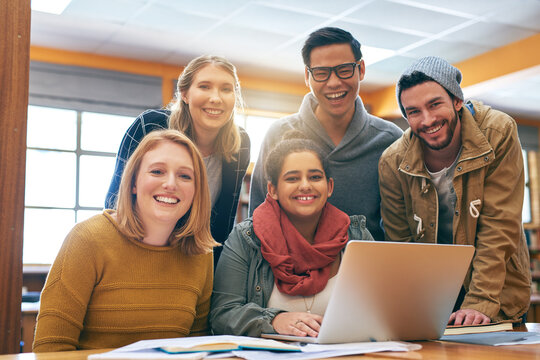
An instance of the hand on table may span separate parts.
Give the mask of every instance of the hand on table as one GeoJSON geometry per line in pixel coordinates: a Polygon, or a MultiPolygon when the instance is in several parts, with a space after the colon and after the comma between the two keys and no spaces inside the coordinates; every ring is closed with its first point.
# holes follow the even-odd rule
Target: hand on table
{"type": "Polygon", "coordinates": [[[470,309],[461,309],[451,314],[448,323],[450,325],[472,325],[487,324],[491,322],[491,319],[482,313],[476,310],[470,309]]]}
{"type": "Polygon", "coordinates": [[[272,322],[272,325],[278,334],[300,336],[306,336],[317,337],[322,320],[322,316],[305,312],[282,312],[275,316],[272,322]]]}

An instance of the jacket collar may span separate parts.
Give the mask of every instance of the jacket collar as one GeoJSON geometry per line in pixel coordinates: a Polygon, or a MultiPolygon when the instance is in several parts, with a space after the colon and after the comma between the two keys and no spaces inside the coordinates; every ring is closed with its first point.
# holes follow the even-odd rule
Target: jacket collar
{"type": "MultiPolygon", "coordinates": [[[[478,125],[484,120],[486,112],[483,105],[475,101],[473,104],[475,108],[482,107],[481,111],[476,111],[474,117],[471,113],[464,105],[458,113],[461,123],[461,129],[462,149],[458,163],[462,163],[464,171],[470,171],[486,165],[490,163],[494,160],[493,150],[486,137],[478,125]]],[[[413,134],[409,127],[404,134],[406,151],[402,161],[399,166],[399,170],[413,176],[418,176],[429,177],[424,164],[424,159],[421,140],[413,134]]]]}

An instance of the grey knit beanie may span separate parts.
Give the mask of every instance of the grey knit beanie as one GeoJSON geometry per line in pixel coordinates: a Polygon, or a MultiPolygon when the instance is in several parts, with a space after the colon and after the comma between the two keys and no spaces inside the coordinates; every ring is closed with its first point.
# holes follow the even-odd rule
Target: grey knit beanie
{"type": "Polygon", "coordinates": [[[459,99],[464,100],[463,92],[460,86],[462,75],[459,69],[453,66],[445,60],[441,58],[432,56],[428,56],[420,59],[413,63],[401,76],[396,86],[396,93],[398,104],[403,115],[406,119],[406,115],[400,99],[401,91],[399,83],[404,76],[409,75],[416,71],[424,74],[431,78],[459,99]]]}

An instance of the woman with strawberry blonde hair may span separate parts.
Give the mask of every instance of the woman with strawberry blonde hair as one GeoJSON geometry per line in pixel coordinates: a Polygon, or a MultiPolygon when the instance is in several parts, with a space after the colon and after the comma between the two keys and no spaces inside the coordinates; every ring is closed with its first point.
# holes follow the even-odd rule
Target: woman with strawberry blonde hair
{"type": "Polygon", "coordinates": [[[108,348],[115,348],[143,339],[165,338],[208,334],[209,329],[207,320],[213,281],[213,262],[212,248],[217,244],[210,234],[210,199],[204,162],[197,148],[188,137],[175,130],[153,131],[145,137],[127,162],[120,186],[117,210],[108,210],[76,225],[67,236],[50,271],[42,294],[33,347],[34,352],[108,348]]]}

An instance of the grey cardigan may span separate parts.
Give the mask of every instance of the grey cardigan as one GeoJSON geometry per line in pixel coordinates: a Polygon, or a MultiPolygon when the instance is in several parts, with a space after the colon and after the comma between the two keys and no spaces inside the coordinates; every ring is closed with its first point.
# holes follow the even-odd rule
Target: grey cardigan
{"type": "MultiPolygon", "coordinates": [[[[253,231],[252,219],[248,218],[235,226],[224,245],[222,253],[215,272],[214,286],[209,320],[214,334],[225,334],[254,336],[258,337],[262,333],[274,333],[275,331],[271,323],[274,317],[283,310],[275,308],[266,308],[267,304],[273,289],[274,277],[270,265],[263,257],[260,250],[261,243],[253,231]]],[[[366,226],[366,218],[362,215],[350,215],[351,223],[348,231],[349,239],[368,240],[374,240],[366,226]]]]}

